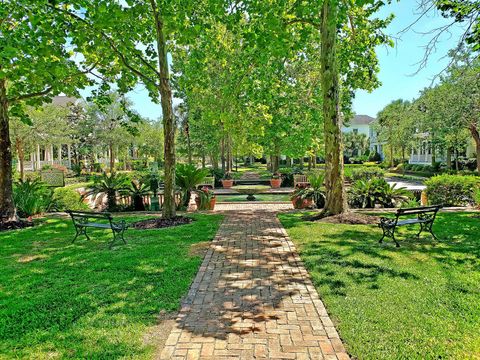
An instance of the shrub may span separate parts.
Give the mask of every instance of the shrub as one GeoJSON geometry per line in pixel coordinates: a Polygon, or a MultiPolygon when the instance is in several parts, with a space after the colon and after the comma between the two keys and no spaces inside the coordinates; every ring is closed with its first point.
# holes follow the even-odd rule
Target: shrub
{"type": "Polygon", "coordinates": [[[480,187],[478,187],[475,191],[474,195],[474,199],[476,207],[479,209],[480,209],[480,187]]]}
{"type": "Polygon", "coordinates": [[[299,167],[295,167],[291,168],[283,168],[279,170],[282,179],[282,183],[281,186],[284,187],[293,187],[294,181],[294,175],[301,174],[303,174],[303,170],[299,167]]]}
{"type": "Polygon", "coordinates": [[[53,204],[52,190],[48,188],[38,179],[32,180],[28,179],[24,181],[20,181],[14,185],[13,193],[14,201],[15,202],[18,214],[22,217],[27,217],[49,211],[53,208],[54,202],[53,204]]]}
{"type": "Polygon", "coordinates": [[[437,204],[445,206],[462,206],[474,204],[474,196],[480,185],[480,178],[473,176],[451,175],[444,174],[432,177],[425,182],[427,187],[426,191],[430,204],[437,204]]]}
{"type": "Polygon", "coordinates": [[[368,159],[370,162],[374,162],[378,163],[382,161],[382,158],[380,154],[376,152],[372,152],[369,157],[368,159]]]}
{"type": "Polygon", "coordinates": [[[222,185],[221,181],[224,177],[225,176],[225,172],[220,169],[216,169],[213,168],[209,169],[210,175],[211,177],[212,175],[215,179],[215,187],[219,187],[222,185]]]}
{"type": "Polygon", "coordinates": [[[365,180],[357,180],[353,185],[349,192],[349,200],[350,206],[360,208],[374,208],[377,204],[385,207],[390,208],[407,201],[411,198],[411,193],[404,188],[397,188],[388,184],[385,179],[376,177],[365,180]]]}
{"type": "Polygon", "coordinates": [[[351,175],[351,179],[354,181],[361,180],[365,180],[373,178],[383,178],[385,173],[384,170],[378,167],[362,167],[357,169],[353,169],[351,175]]]}
{"type": "Polygon", "coordinates": [[[68,188],[62,187],[64,188],[56,188],[53,193],[53,200],[55,208],[58,211],[74,210],[75,211],[89,210],[88,205],[82,202],[81,196],[75,189],[68,188]]]}

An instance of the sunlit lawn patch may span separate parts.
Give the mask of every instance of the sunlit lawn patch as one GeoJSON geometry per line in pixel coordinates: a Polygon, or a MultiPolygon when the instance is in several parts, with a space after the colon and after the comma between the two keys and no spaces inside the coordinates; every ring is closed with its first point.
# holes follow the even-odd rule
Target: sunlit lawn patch
{"type": "MultiPolygon", "coordinates": [[[[162,311],[173,312],[178,308],[181,297],[185,294],[201,263],[201,256],[191,250],[191,246],[212,239],[222,217],[218,215],[194,215],[196,221],[187,225],[157,230],[128,230],[125,235],[129,245],[119,245],[110,251],[107,244],[112,235],[107,231],[90,231],[92,242],[80,237],[72,246],[71,241],[75,233],[69,219],[51,218],[34,228],[0,234],[0,358],[83,358],[87,359],[138,358],[151,358],[155,348],[152,344],[145,343],[144,338],[156,323],[158,314],[162,311]]],[[[121,216],[131,223],[142,218],[121,216]]]]}
{"type": "Polygon", "coordinates": [[[401,247],[397,248],[390,242],[377,244],[382,232],[373,225],[349,225],[303,222],[298,214],[280,214],[280,219],[297,247],[328,310],[335,322],[350,354],[361,359],[454,359],[478,358],[480,354],[480,220],[467,213],[440,213],[433,229],[441,241],[436,243],[425,233],[419,241],[415,236],[415,226],[408,229],[402,228],[398,237],[401,247]]]}

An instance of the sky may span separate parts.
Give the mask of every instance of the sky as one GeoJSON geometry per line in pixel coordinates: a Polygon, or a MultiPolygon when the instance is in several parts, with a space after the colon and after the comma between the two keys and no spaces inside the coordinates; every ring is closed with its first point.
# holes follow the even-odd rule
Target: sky
{"type": "Polygon", "coordinates": [[[378,76],[382,85],[371,93],[361,90],[357,91],[353,104],[355,113],[375,117],[379,111],[392,101],[400,98],[410,100],[417,97],[422,89],[430,86],[435,77],[448,65],[450,60],[444,56],[456,45],[462,30],[461,26],[456,26],[453,30],[451,35],[447,34],[440,38],[436,52],[431,55],[426,66],[417,73],[419,67],[418,62],[422,60],[425,53],[424,47],[432,37],[419,33],[426,32],[451,22],[451,19],[445,19],[435,12],[431,12],[415,24],[412,30],[402,34],[398,34],[418,19],[417,0],[401,0],[383,8],[379,15],[383,18],[394,12],[395,18],[385,32],[398,40],[394,48],[382,46],[377,48],[377,55],[379,59],[380,69],[378,76]]]}
{"type": "MultiPolygon", "coordinates": [[[[370,93],[361,90],[357,91],[353,104],[354,113],[375,117],[380,110],[392,101],[400,98],[410,100],[418,96],[419,92],[432,84],[432,79],[448,65],[448,59],[444,57],[450,49],[454,47],[462,30],[459,26],[455,27],[451,37],[447,34],[440,39],[437,47],[437,51],[430,56],[427,66],[414,75],[418,68],[418,63],[424,55],[424,47],[432,36],[419,34],[419,32],[425,32],[452,21],[442,18],[437,12],[431,12],[416,23],[411,30],[402,34],[398,34],[404,29],[418,19],[417,0],[402,0],[385,6],[381,10],[379,17],[384,18],[394,12],[395,18],[385,32],[396,39],[396,44],[394,48],[382,46],[377,48],[377,53],[380,65],[379,79],[382,85],[370,93]]],[[[152,102],[143,86],[139,85],[127,95],[132,101],[137,112],[144,117],[158,120],[161,116],[161,106],[152,102]]],[[[88,96],[89,90],[82,92],[83,97],[88,96]]],[[[174,104],[178,103],[179,99],[174,99],[174,104]]]]}

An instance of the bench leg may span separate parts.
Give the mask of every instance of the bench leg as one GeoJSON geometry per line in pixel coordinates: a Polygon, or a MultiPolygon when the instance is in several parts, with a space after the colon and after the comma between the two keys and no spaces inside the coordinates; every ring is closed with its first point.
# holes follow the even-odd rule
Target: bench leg
{"type": "Polygon", "coordinates": [[[76,234],[73,240],[72,241],[73,244],[77,238],[81,235],[85,235],[88,240],[90,240],[90,238],[87,233],[85,227],[81,227],[77,226],[75,227],[76,233],[76,234]]]}
{"type": "Polygon", "coordinates": [[[124,233],[125,229],[118,231],[116,231],[112,229],[113,237],[112,241],[110,243],[109,247],[111,250],[114,244],[118,237],[120,239],[125,243],[123,244],[127,244],[126,240],[124,238],[124,233]]]}
{"type": "Polygon", "coordinates": [[[426,222],[424,228],[431,234],[434,239],[434,240],[438,241],[438,239],[434,233],[433,232],[433,222],[428,222],[427,224],[426,222]]]}
{"type": "Polygon", "coordinates": [[[438,241],[438,239],[434,233],[433,232],[433,222],[427,222],[425,223],[420,223],[420,229],[417,235],[417,239],[419,237],[421,232],[424,231],[426,231],[430,233],[434,239],[434,240],[438,241]]]}
{"type": "Polygon", "coordinates": [[[386,237],[388,237],[392,238],[396,245],[396,247],[398,247],[400,246],[395,237],[394,230],[395,232],[395,227],[382,227],[383,232],[383,236],[382,237],[379,241],[379,243],[383,243],[383,239],[386,237]]]}
{"type": "Polygon", "coordinates": [[[416,238],[419,238],[421,233],[424,229],[423,223],[420,223],[420,229],[416,236],[418,237],[416,238]]]}

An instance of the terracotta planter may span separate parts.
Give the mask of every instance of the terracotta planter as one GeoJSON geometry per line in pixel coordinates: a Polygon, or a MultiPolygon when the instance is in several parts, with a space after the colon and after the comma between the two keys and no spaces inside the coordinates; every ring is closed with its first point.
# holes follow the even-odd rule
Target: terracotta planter
{"type": "Polygon", "coordinates": [[[234,180],[232,179],[221,179],[223,188],[228,189],[229,189],[233,186],[234,180]]]}
{"type": "MultiPolygon", "coordinates": [[[[201,210],[214,210],[215,205],[216,203],[216,197],[214,198],[212,198],[209,203],[208,208],[201,210]]],[[[197,196],[195,199],[195,202],[197,206],[197,210],[200,210],[200,197],[197,196]]]]}
{"type": "Polygon", "coordinates": [[[275,179],[271,178],[273,179],[270,179],[270,184],[272,188],[280,188],[282,181],[282,179],[281,178],[275,179]]]}
{"type": "Polygon", "coordinates": [[[292,200],[292,203],[295,209],[303,209],[307,208],[312,207],[313,203],[313,199],[302,199],[296,198],[292,200]]]}

